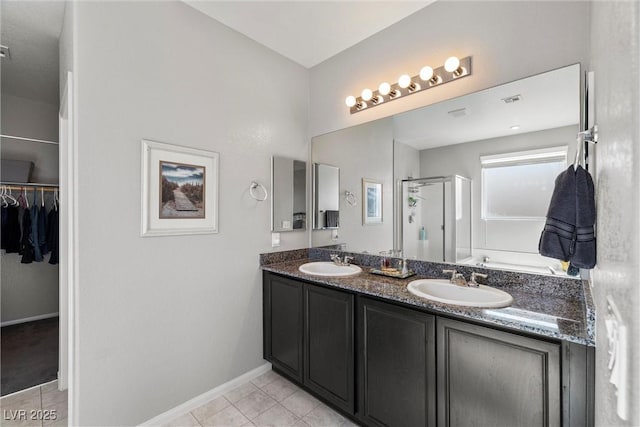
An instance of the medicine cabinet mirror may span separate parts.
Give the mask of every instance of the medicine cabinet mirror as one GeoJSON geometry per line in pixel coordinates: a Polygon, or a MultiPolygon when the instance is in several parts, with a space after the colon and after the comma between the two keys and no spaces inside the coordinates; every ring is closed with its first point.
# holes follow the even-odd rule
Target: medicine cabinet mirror
{"type": "Polygon", "coordinates": [[[534,273],[564,275],[563,266],[556,260],[539,256],[537,246],[556,175],[574,161],[576,136],[580,129],[580,64],[574,64],[453,99],[312,138],[312,160],[340,165],[343,175],[339,204],[341,228],[339,240],[331,239],[326,231],[313,230],[312,245],[319,246],[341,243],[347,251],[377,253],[392,249],[410,258],[524,271],[534,273]],[[343,197],[345,192],[356,193],[355,180],[367,177],[384,183],[383,202],[385,215],[379,227],[366,227],[359,221],[363,208],[353,208],[343,197]]]}
{"type": "Polygon", "coordinates": [[[287,158],[274,156],[272,159],[272,180],[271,184],[272,192],[272,231],[277,232],[306,230],[306,162],[287,158]]]}
{"type": "Polygon", "coordinates": [[[337,229],[340,225],[339,199],[340,179],[340,168],[325,164],[313,163],[313,199],[314,229],[337,229]]]}

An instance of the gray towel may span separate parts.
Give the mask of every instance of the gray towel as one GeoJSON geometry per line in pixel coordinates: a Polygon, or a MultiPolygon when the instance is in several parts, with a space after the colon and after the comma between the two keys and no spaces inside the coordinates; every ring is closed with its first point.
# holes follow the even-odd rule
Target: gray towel
{"type": "Polygon", "coordinates": [[[335,228],[339,227],[339,211],[335,210],[326,210],[325,213],[325,227],[330,228],[335,228]]]}
{"type": "Polygon", "coordinates": [[[563,172],[556,178],[555,185],[547,215],[547,220],[539,242],[539,251],[541,255],[565,261],[570,261],[571,266],[588,269],[593,268],[596,263],[596,245],[594,229],[596,215],[595,206],[593,181],[589,173],[579,165],[575,171],[572,164],[567,170],[563,172]]]}

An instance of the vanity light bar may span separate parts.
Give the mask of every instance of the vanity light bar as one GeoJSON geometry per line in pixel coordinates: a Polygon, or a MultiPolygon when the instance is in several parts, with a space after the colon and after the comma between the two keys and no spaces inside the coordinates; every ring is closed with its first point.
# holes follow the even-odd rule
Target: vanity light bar
{"type": "Polygon", "coordinates": [[[346,98],[345,102],[351,114],[359,112],[371,107],[438,86],[466,77],[472,74],[471,62],[471,56],[463,58],[452,57],[448,58],[443,66],[433,69],[428,66],[423,67],[418,75],[411,77],[407,74],[400,76],[397,83],[391,84],[385,82],[381,83],[378,89],[374,91],[367,88],[362,91],[361,96],[357,97],[351,95],[346,98]]]}

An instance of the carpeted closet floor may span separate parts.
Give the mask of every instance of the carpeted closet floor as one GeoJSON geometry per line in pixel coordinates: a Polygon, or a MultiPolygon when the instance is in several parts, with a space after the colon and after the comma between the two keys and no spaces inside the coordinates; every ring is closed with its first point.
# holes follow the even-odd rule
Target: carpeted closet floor
{"type": "Polygon", "coordinates": [[[2,327],[0,331],[1,337],[0,356],[1,392],[2,396],[37,385],[57,379],[58,364],[59,328],[58,317],[15,325],[2,327]]]}

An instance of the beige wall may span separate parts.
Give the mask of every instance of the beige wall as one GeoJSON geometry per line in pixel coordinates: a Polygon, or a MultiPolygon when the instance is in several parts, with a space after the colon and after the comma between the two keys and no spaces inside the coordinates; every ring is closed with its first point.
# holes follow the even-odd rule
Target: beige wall
{"type": "MultiPolygon", "coordinates": [[[[77,2],[76,17],[77,136],[79,165],[79,243],[78,312],[79,338],[78,385],[79,425],[136,425],[263,364],[262,353],[261,273],[257,254],[270,250],[270,202],[257,202],[248,195],[252,180],[269,184],[271,155],[306,158],[309,146],[307,138],[308,71],[180,2],[77,2]],[[219,234],[140,238],[141,138],[220,152],[219,234]]],[[[307,246],[307,233],[282,233],[282,250],[307,246]]]]}
{"type": "Polygon", "coordinates": [[[593,290],[598,315],[596,331],[596,426],[640,426],[640,319],[638,315],[640,304],[640,86],[640,2],[592,2],[591,7],[591,68],[595,73],[595,115],[599,130],[599,142],[596,147],[597,168],[595,172],[597,211],[597,248],[598,264],[593,272],[593,290]],[[617,416],[616,388],[610,383],[610,373],[608,369],[608,343],[605,324],[607,317],[607,297],[611,297],[621,313],[623,323],[627,326],[629,347],[626,354],[630,365],[625,375],[627,383],[618,393],[627,395],[629,412],[626,422],[617,416]]]}

